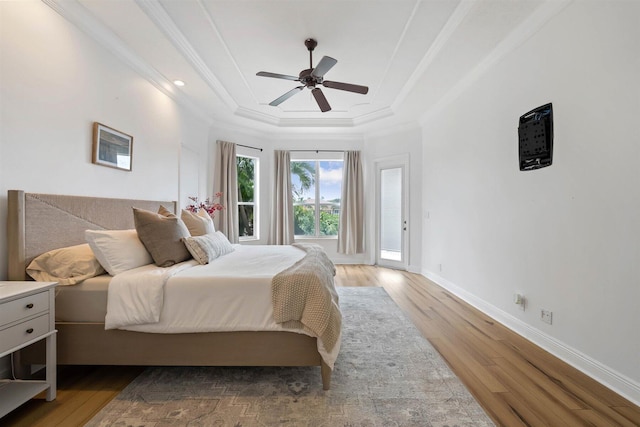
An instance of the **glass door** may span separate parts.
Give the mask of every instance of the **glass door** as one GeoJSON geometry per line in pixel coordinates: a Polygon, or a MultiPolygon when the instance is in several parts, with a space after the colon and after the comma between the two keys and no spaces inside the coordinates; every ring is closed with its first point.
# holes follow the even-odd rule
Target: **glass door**
{"type": "Polygon", "coordinates": [[[378,236],[376,261],[378,265],[387,267],[403,269],[407,269],[406,244],[406,236],[407,224],[405,218],[405,165],[399,165],[387,166],[380,164],[377,169],[378,193],[378,236]]]}

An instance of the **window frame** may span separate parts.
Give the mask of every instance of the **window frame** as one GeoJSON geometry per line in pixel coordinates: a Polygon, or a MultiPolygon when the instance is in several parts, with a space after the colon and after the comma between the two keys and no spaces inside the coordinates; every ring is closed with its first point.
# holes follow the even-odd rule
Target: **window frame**
{"type": "MultiPolygon", "coordinates": [[[[238,199],[237,206],[238,224],[240,220],[240,211],[239,213],[240,206],[253,206],[253,236],[239,236],[239,241],[254,241],[259,240],[260,223],[259,218],[259,187],[260,181],[259,176],[260,159],[258,156],[254,156],[247,154],[242,154],[236,153],[236,175],[237,173],[237,158],[241,157],[245,158],[252,159],[254,163],[254,173],[253,180],[254,184],[253,188],[254,192],[252,202],[240,202],[238,199]]],[[[238,190],[239,192],[239,185],[238,190]]]]}
{"type": "MultiPolygon", "coordinates": [[[[339,231],[334,235],[324,235],[320,234],[320,216],[321,212],[320,205],[320,180],[314,179],[314,210],[315,214],[314,223],[315,235],[294,235],[295,240],[312,239],[330,239],[337,240],[338,238],[339,231]]],[[[320,152],[313,155],[307,153],[297,156],[291,155],[290,162],[315,162],[315,174],[318,174],[320,162],[341,162],[344,169],[344,156],[343,152],[320,152]]],[[[343,184],[341,179],[341,191],[343,184]]],[[[294,197],[292,193],[290,197],[294,197]]]]}

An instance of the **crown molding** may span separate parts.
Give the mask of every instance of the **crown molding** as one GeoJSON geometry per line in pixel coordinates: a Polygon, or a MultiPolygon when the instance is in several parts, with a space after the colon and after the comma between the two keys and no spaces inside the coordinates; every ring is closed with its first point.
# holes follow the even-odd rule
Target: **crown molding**
{"type": "Polygon", "coordinates": [[[41,0],[45,4],[110,52],[133,70],[144,78],[156,88],[180,105],[186,108],[196,116],[208,124],[212,124],[212,118],[207,116],[202,108],[197,105],[176,89],[174,85],[160,73],[143,60],[116,35],[96,18],[83,6],[75,0],[41,0]]]}
{"type": "Polygon", "coordinates": [[[354,127],[354,121],[349,118],[329,118],[325,117],[315,118],[279,118],[272,115],[260,112],[248,108],[240,107],[234,112],[237,116],[282,128],[291,127],[300,127],[335,128],[354,127]]]}
{"type": "Polygon", "coordinates": [[[235,58],[231,52],[226,41],[219,30],[215,22],[211,13],[203,3],[202,0],[196,0],[212,30],[216,35],[228,57],[230,61],[233,65],[238,75],[243,82],[248,91],[251,95],[255,103],[257,104],[258,100],[254,92],[246,79],[244,75],[241,71],[239,66],[235,58]]]}
{"type": "Polygon", "coordinates": [[[491,68],[495,64],[514,51],[543,27],[548,22],[570,4],[574,0],[547,0],[516,28],[490,52],[487,56],[459,81],[441,98],[437,101],[435,105],[420,117],[419,122],[424,125],[432,116],[441,111],[467,89],[491,68]]]}
{"type": "Polygon", "coordinates": [[[388,107],[353,118],[329,118],[325,117],[307,118],[279,118],[272,115],[247,108],[240,107],[236,110],[235,115],[247,119],[264,123],[281,128],[296,127],[303,127],[307,128],[311,127],[320,128],[345,128],[347,127],[354,128],[366,127],[367,124],[390,117],[395,115],[394,111],[388,107]]]}
{"type": "Polygon", "coordinates": [[[226,105],[231,111],[235,111],[239,106],[192,46],[187,39],[157,0],[134,0],[140,8],[156,25],[167,37],[181,54],[200,75],[207,84],[226,105]]]}
{"type": "Polygon", "coordinates": [[[316,118],[281,118],[279,125],[281,127],[294,127],[317,128],[338,128],[353,127],[354,125],[353,119],[347,118],[331,118],[320,117],[316,118]]]}
{"type": "MultiPolygon", "coordinates": [[[[387,65],[379,82],[379,84],[375,86],[379,88],[386,79],[388,74],[400,48],[405,39],[405,37],[417,12],[421,4],[421,0],[416,0],[410,15],[405,23],[404,27],[400,36],[388,61],[387,60],[387,65]]],[[[376,92],[371,98],[372,99],[372,103],[375,102],[378,95],[376,92]]],[[[417,82],[413,81],[412,86],[417,82]]]]}
{"type": "Polygon", "coordinates": [[[412,91],[420,78],[431,64],[443,48],[452,35],[456,32],[458,28],[469,13],[478,2],[474,0],[462,0],[451,15],[442,29],[428,50],[391,105],[392,109],[397,110],[400,105],[404,102],[406,98],[412,91]]]}
{"type": "Polygon", "coordinates": [[[230,132],[236,132],[240,134],[257,138],[274,143],[278,141],[285,142],[298,141],[335,141],[336,139],[352,141],[360,141],[364,142],[364,136],[363,132],[359,132],[352,128],[344,128],[340,129],[330,128],[315,128],[317,129],[291,127],[287,128],[275,128],[273,127],[261,130],[238,123],[217,120],[211,127],[220,130],[230,132]]]}
{"type": "Polygon", "coordinates": [[[386,107],[375,111],[358,116],[353,119],[354,126],[362,126],[366,124],[387,118],[395,115],[394,110],[390,107],[386,107]]]}
{"type": "Polygon", "coordinates": [[[278,117],[251,109],[243,107],[240,107],[235,110],[234,114],[240,117],[247,119],[253,120],[275,126],[279,126],[280,120],[278,117]]]}
{"type": "Polygon", "coordinates": [[[386,127],[383,129],[372,130],[364,134],[367,139],[374,138],[378,138],[405,132],[417,131],[421,132],[421,128],[420,124],[416,121],[411,121],[409,122],[403,122],[392,126],[386,127]]]}

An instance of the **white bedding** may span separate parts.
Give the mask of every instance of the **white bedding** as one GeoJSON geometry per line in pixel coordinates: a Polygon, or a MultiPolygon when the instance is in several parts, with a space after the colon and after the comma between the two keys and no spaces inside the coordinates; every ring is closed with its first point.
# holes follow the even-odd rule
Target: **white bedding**
{"type": "MultiPolygon", "coordinates": [[[[109,286],[107,313],[105,324],[106,329],[116,328],[134,331],[154,333],[174,333],[240,331],[283,331],[282,327],[274,322],[271,294],[271,279],[277,273],[291,266],[306,254],[303,250],[290,246],[264,246],[234,245],[234,252],[221,257],[206,265],[200,265],[193,261],[188,261],[169,268],[162,268],[151,265],[137,268],[114,276],[109,286]]],[[[319,339],[318,350],[327,364],[332,368],[340,347],[339,343],[328,354],[319,339]]]]}

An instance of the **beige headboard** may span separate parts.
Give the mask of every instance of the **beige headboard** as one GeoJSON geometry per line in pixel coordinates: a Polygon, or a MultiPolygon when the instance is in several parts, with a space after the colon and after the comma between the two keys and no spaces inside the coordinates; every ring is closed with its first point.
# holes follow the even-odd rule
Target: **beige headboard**
{"type": "Polygon", "coordinates": [[[103,198],[29,193],[18,190],[8,190],[7,242],[8,248],[8,280],[27,280],[25,269],[36,256],[53,249],[85,243],[84,231],[88,229],[134,229],[132,207],[156,211],[162,205],[175,213],[177,209],[177,202],[103,198]]]}

